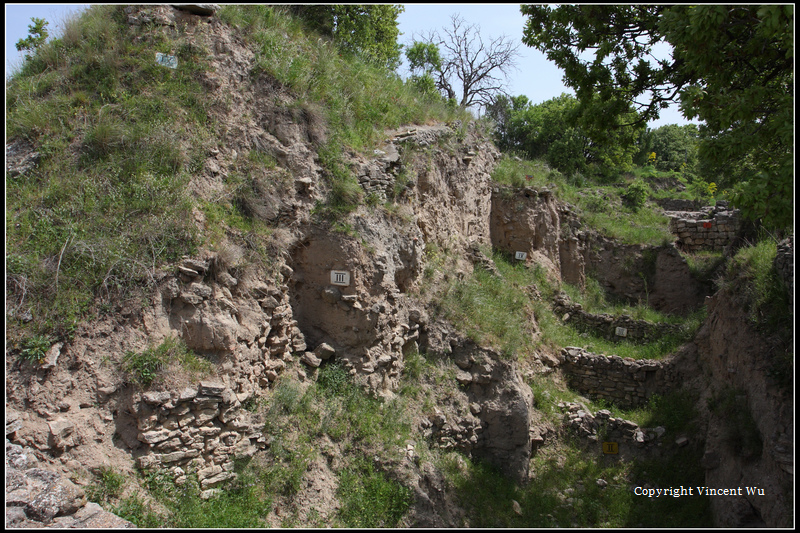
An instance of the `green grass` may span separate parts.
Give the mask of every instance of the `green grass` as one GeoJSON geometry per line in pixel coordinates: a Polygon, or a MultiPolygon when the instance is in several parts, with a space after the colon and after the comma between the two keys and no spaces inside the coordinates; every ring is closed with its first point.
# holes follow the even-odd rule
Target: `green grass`
{"type": "Polygon", "coordinates": [[[11,299],[29,310],[34,319],[25,325],[13,320],[10,330],[14,340],[32,332],[68,339],[79,322],[91,315],[94,297],[117,302],[138,298],[137,291],[151,281],[154,266],[193,252],[197,243],[194,228],[186,214],[191,208],[185,189],[197,155],[194,148],[203,146],[205,127],[204,91],[195,78],[204,68],[203,51],[194,49],[180,35],[173,41],[155,35],[138,43],[127,35],[128,27],[115,6],[95,6],[83,16],[68,23],[63,37],[44,45],[8,83],[6,124],[9,139],[27,139],[42,156],[37,169],[7,181],[8,205],[6,218],[10,274],[26,298],[11,299]],[[181,65],[175,72],[152,65],[153,49],[169,52],[176,44],[181,65]]]}
{"type": "Polygon", "coordinates": [[[494,346],[502,350],[503,354],[509,357],[521,352],[528,352],[533,346],[533,330],[530,320],[533,310],[525,293],[520,291],[520,287],[509,280],[501,279],[482,269],[476,268],[472,277],[463,281],[456,281],[449,289],[444,298],[443,307],[446,317],[453,323],[457,324],[477,343],[486,346],[494,346]]]}
{"type": "Polygon", "coordinates": [[[766,238],[752,245],[741,248],[729,263],[723,286],[734,292],[747,311],[752,322],[760,328],[773,332],[791,329],[791,312],[788,293],[774,266],[776,251],[776,244],[774,240],[766,238]]]}
{"type": "Polygon", "coordinates": [[[646,484],[659,487],[686,487],[705,484],[705,472],[700,465],[702,447],[679,448],[672,443],[677,435],[694,435],[697,430],[696,397],[685,391],[676,391],[664,396],[655,396],[645,405],[634,410],[623,410],[601,402],[588,401],[561,385],[549,375],[532,375],[528,380],[535,398],[535,407],[553,426],[560,426],[563,415],[559,402],[584,401],[593,412],[605,408],[612,410],[612,416],[632,420],[643,427],[663,426],[666,430],[659,459],[635,459],[620,461],[615,457],[602,455],[599,445],[588,444],[562,432],[550,437],[531,459],[529,483],[517,485],[491,465],[468,459],[456,452],[434,451],[431,459],[444,475],[450,493],[465,512],[464,520],[458,527],[551,528],[575,527],[586,528],[660,527],[708,527],[712,525],[708,498],[698,497],[650,499],[634,495],[632,488],[646,484]],[[608,483],[604,488],[598,485],[599,478],[608,483]],[[513,502],[520,504],[516,511],[513,502]]]}
{"type": "MultiPolygon", "coordinates": [[[[198,235],[191,212],[198,202],[187,193],[191,175],[201,171],[209,149],[222,144],[223,135],[208,111],[214,96],[202,82],[210,51],[182,29],[129,26],[123,5],[94,6],[65,24],[63,35],[41,46],[7,83],[7,140],[28,140],[42,157],[36,170],[7,180],[7,248],[10,309],[8,339],[19,350],[26,339],[38,334],[69,340],[79,323],[96,315],[100,306],[139,302],[160,266],[194,254],[210,237],[222,241],[228,227],[245,228],[247,248],[257,252],[266,231],[253,204],[240,195],[287,186],[271,155],[243,151],[239,178],[232,176],[220,208],[199,207],[214,220],[208,236],[198,235]],[[178,55],[178,68],[173,70],[154,64],[154,51],[178,55]]],[[[317,209],[324,219],[338,220],[363,202],[363,193],[341,155],[346,151],[370,149],[383,140],[383,130],[406,124],[469,119],[465,111],[451,108],[438,99],[426,99],[396,76],[338,53],[331,41],[304,34],[300,23],[279,6],[223,6],[217,15],[257,50],[250,80],[254,91],[264,84],[284,89],[294,101],[275,103],[308,129],[313,144],[320,150],[329,198],[317,209]]]]}
{"type": "MultiPolygon", "coordinates": [[[[325,437],[336,443],[343,452],[335,473],[339,481],[338,497],[342,505],[335,519],[346,527],[395,527],[410,507],[410,489],[394,480],[372,463],[373,456],[390,461],[397,460],[396,452],[411,436],[411,426],[402,403],[372,397],[353,382],[348,372],[339,364],[327,364],[319,369],[316,382],[307,386],[287,377],[280,377],[264,406],[264,434],[270,438],[269,450],[248,462],[237,463],[238,479],[220,488],[218,496],[202,501],[196,479],[191,477],[182,487],[174,485],[167,474],[155,472],[146,474],[145,483],[150,496],[166,507],[167,515],[160,517],[162,527],[253,528],[266,526],[265,518],[280,503],[285,523],[291,525],[299,518],[299,509],[291,502],[306,485],[309,465],[320,456],[318,442],[325,437]]],[[[138,497],[131,497],[119,502],[120,515],[143,528],[156,519],[138,497]]]]}
{"type": "Polygon", "coordinates": [[[446,317],[479,344],[497,347],[508,357],[516,356],[523,358],[532,354],[543,342],[555,350],[567,346],[582,346],[593,352],[637,359],[657,359],[671,353],[690,338],[703,322],[705,310],[700,310],[687,318],[672,317],[653,310],[642,303],[636,306],[613,306],[608,303],[598,284],[589,280],[586,292],[565,284],[556,286],[549,281],[540,267],[529,268],[513,261],[504,254],[495,252],[492,257],[502,276],[498,278],[478,267],[472,276],[462,281],[452,281],[442,299],[441,309],[446,317]],[[589,332],[582,332],[555,316],[551,307],[552,298],[560,289],[565,289],[580,303],[585,303],[592,312],[607,312],[631,315],[635,318],[646,319],[656,322],[681,323],[685,326],[681,332],[665,335],[651,342],[643,344],[628,341],[616,342],[589,332]],[[541,295],[541,300],[533,300],[527,291],[530,286],[536,287],[541,295]],[[539,330],[537,335],[530,317],[534,317],[539,330]]]}
{"type": "Polygon", "coordinates": [[[540,161],[528,161],[506,156],[500,160],[492,175],[493,180],[497,183],[514,187],[525,186],[550,189],[560,201],[569,203],[577,207],[584,227],[590,227],[607,236],[625,243],[660,245],[674,241],[668,227],[669,219],[664,216],[660,208],[652,205],[643,198],[649,191],[646,183],[637,181],[636,200],[633,204],[623,200],[629,193],[630,184],[622,187],[598,184],[582,180],[569,179],[540,161]]]}
{"type": "Polygon", "coordinates": [[[483,463],[470,461],[453,452],[440,460],[440,467],[445,473],[448,484],[467,515],[463,527],[502,528],[556,528],[691,527],[712,527],[708,497],[663,498],[651,499],[633,494],[633,487],[646,483],[660,487],[704,485],[704,470],[699,466],[701,451],[672,451],[663,458],[656,461],[637,460],[626,462],[610,460],[599,451],[593,453],[567,438],[542,448],[531,461],[531,481],[523,487],[516,485],[494,468],[483,463]],[[604,488],[596,484],[600,478],[608,483],[604,488]],[[515,500],[519,505],[520,515],[513,509],[515,500]]]}
{"type": "Polygon", "coordinates": [[[174,337],[167,337],[160,345],[150,347],[141,352],[128,351],[122,359],[122,369],[129,381],[138,385],[143,388],[148,388],[155,382],[163,377],[163,373],[171,363],[175,363],[193,379],[212,373],[213,367],[211,362],[200,357],[188,348],[182,340],[174,337]]]}
{"type": "Polygon", "coordinates": [[[339,483],[337,493],[342,505],[338,515],[345,527],[359,528],[396,527],[409,508],[412,501],[412,494],[410,489],[388,478],[386,474],[377,470],[369,459],[363,457],[352,460],[350,466],[338,474],[339,483]]]}
{"type": "Polygon", "coordinates": [[[97,474],[95,483],[87,487],[86,494],[89,501],[100,503],[106,502],[119,497],[125,485],[125,476],[111,468],[102,467],[97,474]]]}
{"type": "Polygon", "coordinates": [[[619,315],[626,314],[638,320],[645,320],[656,323],[671,323],[675,324],[684,322],[684,317],[672,315],[655,310],[644,302],[639,302],[635,305],[626,305],[611,301],[600,283],[593,277],[587,276],[584,288],[562,283],[561,288],[569,297],[572,302],[581,305],[584,311],[595,314],[605,313],[613,315],[619,315]]]}

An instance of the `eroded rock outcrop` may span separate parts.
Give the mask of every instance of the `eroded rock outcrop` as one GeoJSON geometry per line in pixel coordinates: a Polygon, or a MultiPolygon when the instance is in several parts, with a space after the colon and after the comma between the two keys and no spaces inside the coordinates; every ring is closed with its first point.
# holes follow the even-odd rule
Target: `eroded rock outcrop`
{"type": "MultiPolygon", "coordinates": [[[[87,502],[84,490],[56,471],[41,466],[35,458],[33,450],[11,443],[6,438],[5,451],[5,482],[6,528],[131,528],[135,527],[132,523],[104,510],[96,503],[87,502]]],[[[13,434],[16,430],[13,422],[18,420],[16,413],[11,412],[12,424],[6,428],[7,434],[13,434]]]]}
{"type": "Polygon", "coordinates": [[[490,348],[479,346],[455,332],[448,324],[438,321],[425,327],[421,336],[421,347],[425,352],[443,354],[457,366],[456,377],[463,395],[461,416],[449,419],[442,413],[437,413],[427,426],[440,440],[440,444],[460,449],[473,456],[482,458],[495,466],[519,483],[526,481],[532,451],[533,411],[533,393],[522,379],[515,361],[490,348]]]}
{"type": "Polygon", "coordinates": [[[699,405],[717,406],[707,411],[708,423],[704,463],[707,485],[717,487],[758,487],[763,493],[711,499],[711,503],[716,525],[720,527],[738,527],[758,525],[769,527],[790,527],[792,523],[794,460],[793,391],[781,385],[774,371],[779,358],[787,356],[785,348],[754,330],[745,311],[740,308],[732,294],[722,290],[708,302],[708,318],[696,337],[698,362],[705,376],[705,383],[699,405]]]}

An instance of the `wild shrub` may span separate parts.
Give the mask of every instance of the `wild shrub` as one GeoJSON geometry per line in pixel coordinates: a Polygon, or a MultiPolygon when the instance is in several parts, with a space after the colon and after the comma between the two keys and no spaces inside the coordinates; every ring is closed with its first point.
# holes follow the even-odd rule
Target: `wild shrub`
{"type": "Polygon", "coordinates": [[[101,467],[96,476],[96,482],[88,487],[86,492],[87,498],[91,501],[98,503],[104,503],[118,498],[122,492],[125,484],[125,476],[109,467],[101,467]]]}
{"type": "Polygon", "coordinates": [[[20,352],[20,356],[22,359],[31,363],[41,363],[45,360],[45,355],[52,345],[52,339],[46,335],[33,335],[25,341],[23,347],[20,352]]]}
{"type": "Polygon", "coordinates": [[[622,195],[628,205],[633,211],[637,211],[645,205],[650,189],[648,185],[642,180],[635,180],[628,185],[624,194],[622,195]]]}
{"type": "Polygon", "coordinates": [[[141,352],[127,351],[122,360],[122,368],[126,375],[128,380],[144,388],[150,387],[156,380],[160,378],[163,371],[172,363],[176,363],[184,370],[193,375],[201,375],[210,373],[212,369],[211,363],[207,360],[200,358],[189,349],[182,340],[174,337],[167,337],[160,345],[150,347],[141,352]]]}

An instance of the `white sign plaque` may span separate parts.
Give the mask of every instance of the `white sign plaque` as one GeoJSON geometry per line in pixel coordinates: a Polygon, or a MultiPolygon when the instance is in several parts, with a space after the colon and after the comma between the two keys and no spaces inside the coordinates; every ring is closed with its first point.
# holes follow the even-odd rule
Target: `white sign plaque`
{"type": "Polygon", "coordinates": [[[515,259],[520,260],[525,260],[527,257],[527,252],[518,251],[516,252],[515,253],[515,259]]]}
{"type": "Polygon", "coordinates": [[[617,336],[626,337],[627,337],[627,329],[623,327],[616,327],[616,331],[615,332],[617,336]]]}
{"type": "Polygon", "coordinates": [[[339,286],[350,286],[350,273],[347,271],[341,271],[331,270],[331,284],[339,286]]]}
{"type": "Polygon", "coordinates": [[[174,69],[176,69],[178,65],[178,60],[176,56],[160,53],[156,53],[156,63],[159,65],[174,69]]]}

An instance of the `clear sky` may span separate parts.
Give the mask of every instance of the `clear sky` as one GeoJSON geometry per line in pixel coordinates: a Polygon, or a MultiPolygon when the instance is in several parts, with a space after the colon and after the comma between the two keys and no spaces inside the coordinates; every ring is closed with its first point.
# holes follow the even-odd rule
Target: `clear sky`
{"type": "MultiPolygon", "coordinates": [[[[520,43],[519,52],[518,70],[512,74],[508,84],[508,91],[512,96],[525,95],[534,105],[558,96],[563,92],[575,94],[562,83],[562,72],[540,52],[521,43],[525,19],[520,12],[518,4],[405,4],[405,10],[398,18],[401,44],[409,44],[415,37],[432,30],[441,30],[450,24],[452,14],[459,14],[467,23],[477,25],[484,39],[504,35],[520,43]]],[[[15,47],[17,41],[27,36],[31,17],[43,18],[50,23],[48,27],[52,34],[57,34],[61,23],[71,14],[87,6],[74,4],[6,4],[6,73],[20,64],[21,58],[15,47]]],[[[663,111],[661,119],[649,124],[650,128],[665,124],[688,124],[675,106],[663,111]]]]}

